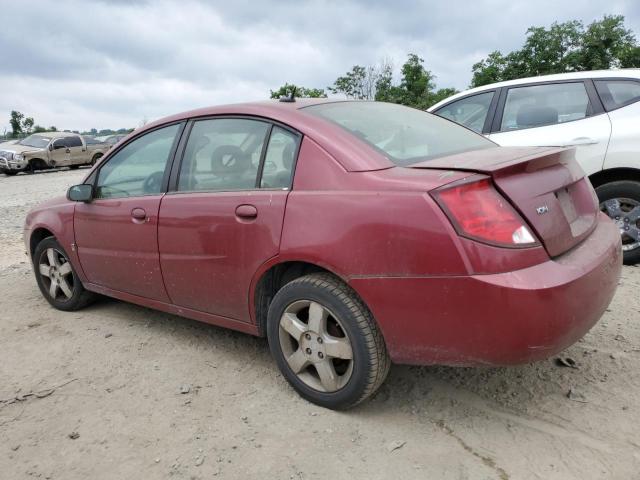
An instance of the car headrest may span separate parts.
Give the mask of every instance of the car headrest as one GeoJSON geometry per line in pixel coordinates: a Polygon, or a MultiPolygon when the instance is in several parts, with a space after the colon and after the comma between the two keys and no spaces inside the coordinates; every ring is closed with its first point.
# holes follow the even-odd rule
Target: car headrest
{"type": "Polygon", "coordinates": [[[554,124],[558,122],[558,111],[552,107],[531,105],[524,105],[517,111],[516,122],[518,127],[532,127],[544,125],[554,124]]]}
{"type": "Polygon", "coordinates": [[[250,161],[249,156],[239,147],[231,145],[218,146],[212,153],[211,158],[211,171],[215,174],[234,174],[243,171],[246,167],[247,162],[250,161]]]}

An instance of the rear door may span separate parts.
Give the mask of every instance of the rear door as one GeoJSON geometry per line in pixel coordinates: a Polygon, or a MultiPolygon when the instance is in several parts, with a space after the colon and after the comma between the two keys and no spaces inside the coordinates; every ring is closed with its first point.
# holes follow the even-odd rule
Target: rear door
{"type": "Polygon", "coordinates": [[[185,145],[181,164],[176,164],[174,191],[167,194],[161,203],[158,235],[161,264],[165,286],[173,304],[242,321],[249,321],[249,290],[252,278],[259,266],[278,253],[286,202],[291,183],[294,161],[299,143],[299,135],[291,130],[262,121],[249,118],[215,118],[195,121],[185,145]]]}
{"type": "Polygon", "coordinates": [[[439,108],[433,112],[442,117],[462,125],[478,133],[489,133],[494,113],[497,93],[494,89],[489,91],[483,92],[471,95],[458,99],[439,108]]]}
{"type": "Polygon", "coordinates": [[[604,111],[590,81],[569,81],[571,82],[549,83],[509,87],[503,89],[491,133],[488,138],[502,146],[574,146],[576,150],[576,159],[588,176],[602,169],[611,133],[611,124],[607,115],[604,111]]]}
{"type": "Polygon", "coordinates": [[[170,164],[183,124],[173,124],[141,135],[125,145],[100,166],[95,184],[94,200],[89,203],[76,203],[74,218],[75,241],[82,269],[90,282],[104,287],[142,297],[165,302],[169,301],[161,276],[158,248],[158,213],[170,164]]]}

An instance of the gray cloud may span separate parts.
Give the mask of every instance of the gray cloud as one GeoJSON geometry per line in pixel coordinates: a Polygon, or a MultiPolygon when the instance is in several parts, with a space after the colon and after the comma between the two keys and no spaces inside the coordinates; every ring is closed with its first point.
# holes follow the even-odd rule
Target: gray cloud
{"type": "Polygon", "coordinates": [[[494,49],[508,51],[521,45],[527,27],[577,18],[587,23],[606,14],[625,14],[627,26],[640,33],[640,6],[635,1],[521,2],[490,0],[472,2],[442,1],[419,2],[407,1],[256,1],[211,2],[194,0],[145,2],[61,0],[5,4],[2,9],[3,21],[0,30],[0,131],[13,108],[34,117],[37,123],[75,129],[134,126],[144,117],[154,119],[174,112],[207,105],[260,99],[286,81],[323,88],[355,64],[368,64],[390,56],[398,68],[410,51],[420,54],[437,78],[438,85],[463,89],[469,84],[471,65],[494,49]]]}

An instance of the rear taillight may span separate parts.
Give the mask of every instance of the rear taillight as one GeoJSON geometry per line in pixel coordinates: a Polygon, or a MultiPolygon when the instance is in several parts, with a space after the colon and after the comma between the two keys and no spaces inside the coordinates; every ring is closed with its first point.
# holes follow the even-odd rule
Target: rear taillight
{"type": "Polygon", "coordinates": [[[486,178],[479,180],[446,186],[433,192],[433,196],[451,220],[459,235],[483,242],[500,246],[517,247],[531,246],[538,243],[522,218],[494,187],[490,179],[486,178]]]}

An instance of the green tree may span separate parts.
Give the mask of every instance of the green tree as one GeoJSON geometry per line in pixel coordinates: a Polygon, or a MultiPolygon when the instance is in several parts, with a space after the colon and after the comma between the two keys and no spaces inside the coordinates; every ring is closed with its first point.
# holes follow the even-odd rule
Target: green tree
{"type": "Polygon", "coordinates": [[[48,131],[56,132],[57,130],[58,129],[54,126],[50,126],[47,130],[48,131]]]}
{"type": "Polygon", "coordinates": [[[293,92],[295,92],[295,97],[300,98],[325,98],[327,95],[323,89],[313,88],[308,88],[291,84],[286,83],[280,87],[276,90],[270,90],[270,99],[278,99],[282,97],[289,96],[293,92]]]}
{"type": "Polygon", "coordinates": [[[22,123],[24,116],[22,113],[14,110],[15,111],[11,111],[10,118],[10,123],[12,130],[12,137],[16,138],[23,132],[22,127],[22,123]]]}
{"type": "Polygon", "coordinates": [[[32,133],[39,133],[46,132],[47,130],[46,128],[39,125],[35,125],[33,128],[32,133]]]}
{"type": "Polygon", "coordinates": [[[34,120],[32,117],[28,117],[23,120],[22,124],[22,128],[23,132],[27,134],[31,133],[32,130],[34,125],[34,120]]]}
{"type": "Polygon", "coordinates": [[[531,27],[527,30],[525,42],[521,49],[513,51],[505,55],[498,51],[493,52],[472,67],[473,76],[471,86],[475,87],[501,81],[525,77],[567,72],[624,67],[640,67],[640,49],[632,32],[624,27],[624,16],[605,16],[600,20],[592,22],[586,29],[582,23],[575,20],[562,23],[553,23],[548,29],[543,27],[531,27]]]}

